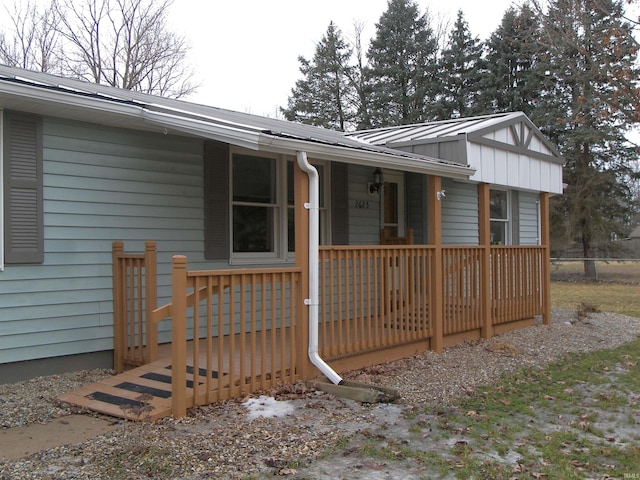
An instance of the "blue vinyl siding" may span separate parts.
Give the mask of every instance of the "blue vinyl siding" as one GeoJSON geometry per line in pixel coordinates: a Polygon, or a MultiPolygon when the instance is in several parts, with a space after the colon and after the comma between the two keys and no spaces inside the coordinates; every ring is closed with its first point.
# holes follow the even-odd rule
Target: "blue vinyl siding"
{"type": "Polygon", "coordinates": [[[478,190],[476,184],[459,183],[448,179],[442,179],[442,187],[445,191],[445,196],[442,200],[442,243],[446,245],[478,245],[479,241],[478,222],[478,190]]]}
{"type": "Polygon", "coordinates": [[[520,225],[520,245],[539,245],[539,220],[538,195],[530,192],[519,192],[519,199],[520,225]]]}
{"type": "Polygon", "coordinates": [[[349,211],[348,215],[349,221],[349,245],[377,245],[380,241],[380,195],[376,194],[369,194],[367,185],[371,180],[372,167],[355,166],[350,164],[348,176],[349,181],[348,190],[349,211]]]}
{"type": "Polygon", "coordinates": [[[111,248],[114,240],[124,240],[126,251],[143,252],[146,239],[158,241],[159,303],[166,303],[170,293],[171,255],[178,253],[188,255],[189,268],[214,268],[213,263],[203,261],[203,217],[202,141],[152,133],[136,132],[46,118],[43,123],[45,261],[40,265],[7,265],[0,275],[0,363],[113,349],[111,248]]]}

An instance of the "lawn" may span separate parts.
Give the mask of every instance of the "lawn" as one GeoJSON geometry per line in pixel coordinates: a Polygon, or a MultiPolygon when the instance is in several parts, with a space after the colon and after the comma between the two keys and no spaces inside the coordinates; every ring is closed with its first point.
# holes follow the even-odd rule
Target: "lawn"
{"type": "Polygon", "coordinates": [[[580,261],[554,261],[551,265],[551,295],[552,307],[572,308],[577,309],[584,303],[597,307],[598,311],[619,313],[640,318],[640,265],[639,261],[596,261],[596,269],[598,273],[598,282],[588,282],[584,281],[583,265],[580,261]]]}
{"type": "Polygon", "coordinates": [[[552,307],[577,308],[583,303],[590,304],[603,312],[613,312],[640,318],[640,286],[605,282],[597,283],[573,282],[551,282],[551,299],[552,307]]]}

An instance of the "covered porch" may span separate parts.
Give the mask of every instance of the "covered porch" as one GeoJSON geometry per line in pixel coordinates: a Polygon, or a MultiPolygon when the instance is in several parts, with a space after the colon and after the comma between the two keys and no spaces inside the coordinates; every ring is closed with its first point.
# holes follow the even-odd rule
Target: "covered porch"
{"type": "MultiPolygon", "coordinates": [[[[149,406],[151,419],[169,415],[184,416],[190,407],[238,397],[317,376],[319,372],[308,359],[309,330],[308,315],[308,266],[304,255],[298,255],[295,267],[274,268],[189,271],[186,256],[173,256],[171,302],[157,308],[155,242],[147,242],[145,253],[125,253],[121,241],[114,243],[115,368],[120,374],[103,385],[63,396],[63,400],[117,416],[127,416],[119,401],[109,405],[98,391],[132,404],[143,403],[149,406]],[[158,343],[158,324],[163,320],[171,323],[171,343],[158,343]],[[151,392],[151,397],[140,397],[140,393],[151,392]],[[116,390],[126,384],[129,391],[116,390]]],[[[440,351],[459,342],[491,337],[511,329],[534,325],[538,316],[545,324],[550,322],[548,242],[541,246],[490,246],[487,226],[480,230],[487,243],[477,246],[410,245],[324,246],[319,251],[319,283],[318,354],[337,371],[360,368],[431,350],[440,351]]],[[[305,242],[305,227],[299,229],[296,241],[305,242]]],[[[542,209],[548,208],[548,195],[540,194],[542,209]]]]}

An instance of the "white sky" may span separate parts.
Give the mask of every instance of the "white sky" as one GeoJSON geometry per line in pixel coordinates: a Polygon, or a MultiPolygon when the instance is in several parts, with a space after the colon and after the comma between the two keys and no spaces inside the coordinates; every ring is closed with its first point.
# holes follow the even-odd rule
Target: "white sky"
{"type": "MultiPolygon", "coordinates": [[[[365,22],[363,42],[367,42],[375,35],[375,25],[387,7],[387,0],[175,0],[171,15],[172,27],[190,40],[192,49],[190,61],[197,73],[200,87],[188,100],[217,107],[275,117],[279,106],[285,106],[296,80],[300,78],[298,55],[311,59],[317,42],[321,39],[331,20],[339,27],[346,38],[352,38],[354,20],[365,22]]],[[[473,34],[485,39],[498,27],[506,9],[512,4],[514,0],[417,0],[422,14],[428,8],[432,15],[447,18],[453,25],[458,9],[462,10],[473,34]]]]}

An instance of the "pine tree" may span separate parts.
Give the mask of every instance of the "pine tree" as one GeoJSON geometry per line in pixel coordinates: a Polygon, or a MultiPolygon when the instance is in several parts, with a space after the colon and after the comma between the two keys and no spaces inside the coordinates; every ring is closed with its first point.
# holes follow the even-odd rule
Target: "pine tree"
{"type": "Polygon", "coordinates": [[[308,60],[301,56],[298,58],[303,78],[297,81],[288,100],[288,107],[280,109],[284,116],[288,120],[344,131],[353,125],[357,109],[354,105],[356,95],[352,81],[354,77],[354,68],[349,64],[352,54],[352,50],[344,40],[339,29],[331,21],[326,33],[318,43],[312,60],[308,60]]]}
{"type": "MultiPolygon", "coordinates": [[[[609,0],[552,0],[544,17],[542,41],[548,55],[541,60],[552,81],[542,93],[538,119],[547,134],[559,147],[567,161],[564,173],[565,181],[568,185],[564,195],[556,198],[553,205],[556,219],[563,219],[560,228],[551,228],[557,232],[563,232],[581,245],[583,258],[593,258],[612,246],[610,239],[615,234],[621,234],[633,213],[628,180],[638,175],[631,166],[637,155],[626,140],[625,135],[640,119],[637,59],[637,44],[633,38],[631,26],[624,20],[621,2],[609,0]]],[[[585,261],[585,277],[596,279],[595,262],[585,261]]]]}
{"type": "Polygon", "coordinates": [[[388,7],[376,25],[376,35],[372,40],[367,53],[370,65],[369,74],[373,80],[370,101],[371,120],[373,126],[384,126],[415,123],[427,119],[426,106],[432,102],[434,94],[436,43],[426,15],[420,15],[418,6],[410,0],[389,0],[388,7]]]}
{"type": "Polygon", "coordinates": [[[492,112],[505,112],[522,111],[535,121],[536,103],[539,93],[544,87],[543,82],[545,78],[544,71],[540,70],[540,58],[543,52],[541,46],[541,20],[528,4],[518,7],[511,7],[505,12],[500,25],[491,35],[487,42],[487,61],[488,77],[483,93],[484,102],[489,104],[492,112]]]}
{"type": "Polygon", "coordinates": [[[487,97],[481,97],[482,88],[486,81],[486,71],[483,58],[483,48],[482,43],[477,37],[473,37],[465,20],[463,12],[459,9],[455,24],[449,36],[447,46],[441,54],[439,65],[440,94],[436,106],[436,115],[438,119],[456,118],[488,113],[488,107],[482,104],[481,100],[487,97]]]}

